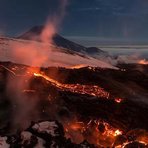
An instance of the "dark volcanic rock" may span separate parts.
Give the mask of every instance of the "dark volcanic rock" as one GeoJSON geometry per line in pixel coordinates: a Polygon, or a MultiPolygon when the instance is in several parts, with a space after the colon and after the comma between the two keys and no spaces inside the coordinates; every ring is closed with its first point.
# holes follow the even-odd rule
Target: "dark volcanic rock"
{"type": "MultiPolygon", "coordinates": [[[[29,73],[30,81],[26,81],[28,75],[25,74],[26,70],[34,68],[23,65],[15,64],[8,62],[0,62],[0,90],[1,98],[0,103],[1,117],[0,115],[1,126],[0,135],[2,135],[1,140],[15,148],[22,146],[31,147],[38,144],[42,145],[45,147],[55,146],[64,147],[91,147],[92,145],[85,141],[84,143],[76,144],[65,138],[63,126],[55,120],[62,121],[71,121],[76,116],[78,121],[83,121],[85,125],[91,120],[99,120],[107,122],[110,125],[115,128],[123,131],[124,135],[117,137],[115,145],[122,144],[127,140],[131,142],[141,139],[145,136],[148,137],[147,133],[148,127],[148,108],[146,103],[141,102],[141,100],[135,102],[136,95],[147,94],[147,74],[137,71],[135,74],[135,69],[129,69],[127,65],[126,70],[121,70],[103,69],[88,67],[77,69],[70,69],[50,67],[51,68],[41,68],[40,72],[62,83],[71,84],[81,84],[90,86],[95,85],[100,86],[110,93],[110,97],[108,98],[90,95],[84,93],[82,94],[73,91],[64,90],[53,83],[54,82],[48,81],[42,77],[35,77],[33,73],[29,73]],[[12,134],[14,118],[18,116],[21,109],[23,111],[31,106],[32,107],[29,113],[29,121],[35,121],[26,131],[20,130],[21,126],[17,124],[16,126],[18,133],[13,136],[5,136],[12,134]],[[120,97],[124,99],[118,104],[114,99],[114,97],[120,97]],[[6,83],[7,84],[9,82],[13,83],[9,93],[6,83]],[[20,82],[25,85],[28,82],[27,88],[20,88],[20,82]],[[22,101],[27,104],[20,106],[17,105],[22,101]],[[18,98],[17,92],[21,96],[23,93],[23,97],[18,98]],[[15,93],[10,93],[13,88],[15,93]],[[132,87],[134,83],[137,87],[132,87]],[[10,71],[14,70],[16,74],[10,71]],[[43,122],[35,122],[43,120],[43,122]],[[139,87],[141,91],[139,92],[139,87]],[[135,95],[132,93],[134,91],[135,95]],[[35,116],[37,112],[37,116],[35,116]]],[[[97,125],[97,129],[100,133],[104,133],[105,129],[103,122],[97,125]]],[[[21,124],[27,120],[22,118],[21,124]]],[[[72,85],[73,89],[76,85],[72,85]]]]}
{"type": "Polygon", "coordinates": [[[55,147],[64,148],[95,148],[95,146],[91,144],[90,144],[86,141],[83,142],[79,144],[75,144],[70,141],[70,140],[65,138],[64,135],[63,127],[56,121],[44,121],[36,123],[35,123],[30,126],[26,131],[22,131],[18,133],[15,135],[10,136],[0,137],[1,148],[41,148],[57,148],[55,147]]]}
{"type": "Polygon", "coordinates": [[[127,148],[148,148],[148,145],[142,144],[144,143],[137,142],[133,142],[128,144],[124,147],[127,148]]]}
{"type": "MultiPolygon", "coordinates": [[[[64,148],[98,148],[92,144],[91,144],[85,140],[82,143],[78,144],[73,143],[70,139],[66,139],[64,136],[64,133],[62,125],[56,121],[44,121],[40,122],[32,123],[32,125],[25,131],[21,131],[15,134],[16,135],[0,137],[0,140],[1,148],[44,148],[57,148],[55,147],[64,148]]],[[[147,148],[148,146],[148,145],[145,144],[141,142],[136,141],[130,142],[129,141],[127,145],[127,140],[126,136],[123,136],[121,135],[117,137],[113,147],[119,146],[126,144],[125,147],[126,148],[147,148]]]]}

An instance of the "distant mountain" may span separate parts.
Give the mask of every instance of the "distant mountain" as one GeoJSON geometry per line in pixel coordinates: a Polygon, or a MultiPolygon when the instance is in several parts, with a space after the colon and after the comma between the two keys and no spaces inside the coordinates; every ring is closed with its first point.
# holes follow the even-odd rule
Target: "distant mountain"
{"type": "MultiPolygon", "coordinates": [[[[98,53],[102,54],[100,53],[107,53],[103,51],[98,48],[94,47],[92,47],[88,48],[73,42],[68,40],[57,34],[56,33],[53,37],[53,41],[55,45],[60,47],[68,49],[74,51],[84,53],[90,54],[98,53]]],[[[27,40],[32,40],[41,41],[40,38],[39,38],[44,28],[44,26],[36,26],[30,29],[30,30],[23,34],[18,37],[19,38],[27,40]]]]}
{"type": "Polygon", "coordinates": [[[117,68],[108,63],[101,60],[88,55],[89,54],[84,54],[80,52],[76,52],[72,50],[60,47],[55,45],[49,44],[49,45],[42,42],[29,40],[20,39],[4,37],[0,37],[0,61],[9,61],[22,64],[33,66],[38,66],[47,67],[51,66],[56,67],[65,67],[72,68],[76,66],[87,67],[85,66],[90,66],[104,68],[117,69],[117,68]]]}
{"type": "Polygon", "coordinates": [[[108,52],[106,52],[96,47],[88,47],[86,50],[88,54],[92,56],[92,57],[96,57],[97,59],[97,55],[99,58],[99,55],[105,57],[109,56],[108,52]]]}

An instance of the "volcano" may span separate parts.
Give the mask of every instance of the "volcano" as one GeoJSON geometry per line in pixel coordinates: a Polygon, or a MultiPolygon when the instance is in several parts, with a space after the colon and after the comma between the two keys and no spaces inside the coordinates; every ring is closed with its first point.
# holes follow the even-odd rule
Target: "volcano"
{"type": "MultiPolygon", "coordinates": [[[[72,50],[67,47],[66,48],[49,43],[44,43],[39,41],[19,39],[13,38],[4,37],[0,37],[0,53],[1,51],[0,57],[2,61],[12,61],[12,62],[24,64],[34,66],[45,66],[43,67],[51,66],[70,67],[81,66],[85,67],[86,66],[100,67],[117,69],[117,67],[113,66],[112,65],[101,60],[97,59],[86,53],[78,52],[72,50]]],[[[64,43],[62,43],[66,46],[70,46],[72,42],[68,41],[67,40],[68,44],[64,43]]],[[[79,50],[79,45],[78,48],[77,48],[74,43],[73,46],[79,50]]]]}
{"type": "MultiPolygon", "coordinates": [[[[64,38],[58,34],[54,34],[52,38],[53,42],[56,46],[71,50],[72,51],[80,52],[85,53],[89,53],[87,54],[94,53],[107,54],[107,53],[100,49],[96,47],[90,47],[88,48],[73,42],[68,40],[64,38]]],[[[42,32],[43,32],[44,28],[44,26],[36,26],[32,28],[28,31],[18,37],[20,39],[30,40],[41,41],[40,37],[42,32]]]]}
{"type": "Polygon", "coordinates": [[[53,43],[43,42],[39,38],[43,28],[41,25],[40,27],[34,27],[28,32],[17,38],[0,37],[0,42],[0,93],[0,136],[0,147],[5,148],[13,148],[17,147],[28,148],[52,148],[56,147],[69,148],[82,148],[86,147],[91,148],[113,147],[118,148],[143,148],[148,147],[148,90],[148,64],[118,64],[116,67],[91,56],[94,53],[105,54],[106,53],[95,47],[87,48],[70,41],[56,34],[53,37],[53,43]]]}
{"type": "Polygon", "coordinates": [[[50,147],[54,146],[65,147],[81,147],[85,146],[90,148],[101,147],[101,146],[108,147],[114,146],[115,147],[121,146],[130,147],[147,147],[148,129],[148,120],[147,116],[148,112],[146,96],[148,96],[147,91],[147,85],[146,81],[148,80],[147,73],[148,69],[148,65],[119,65],[120,70],[112,69],[106,69],[90,67],[77,68],[71,69],[56,67],[41,68],[28,66],[9,62],[1,62],[0,65],[1,84],[0,82],[1,104],[3,107],[0,111],[4,114],[1,117],[1,128],[0,133],[2,136],[0,137],[2,145],[18,147],[34,147],[38,146],[43,147],[50,147]],[[7,84],[8,80],[10,84],[7,84]]]}

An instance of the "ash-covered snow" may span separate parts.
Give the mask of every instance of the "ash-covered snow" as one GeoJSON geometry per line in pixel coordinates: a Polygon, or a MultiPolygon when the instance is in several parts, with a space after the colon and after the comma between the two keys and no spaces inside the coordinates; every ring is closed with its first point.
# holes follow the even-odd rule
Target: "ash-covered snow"
{"type": "Polygon", "coordinates": [[[31,133],[27,131],[23,131],[21,134],[21,144],[23,145],[27,145],[25,146],[33,144],[32,143],[32,138],[34,137],[35,138],[37,143],[35,144],[34,148],[44,148],[45,141],[42,139],[38,137],[37,137],[31,133]]]}
{"type": "Polygon", "coordinates": [[[22,142],[20,143],[24,144],[25,143],[30,144],[32,136],[32,133],[25,131],[24,130],[21,134],[21,136],[22,142]]]}
{"type": "Polygon", "coordinates": [[[64,135],[64,130],[62,125],[57,121],[43,121],[35,123],[33,122],[31,125],[26,131],[18,132],[14,135],[7,136],[5,137],[1,137],[1,141],[2,143],[0,146],[0,148],[40,148],[72,148],[70,147],[77,148],[81,147],[96,148],[93,146],[86,142],[79,144],[72,143],[70,139],[67,139],[64,135]],[[57,135],[58,132],[58,137],[57,135]]]}
{"type": "Polygon", "coordinates": [[[44,144],[45,146],[45,141],[42,139],[38,137],[37,138],[38,141],[34,148],[45,148],[45,147],[44,144]]]}
{"type": "Polygon", "coordinates": [[[0,137],[0,148],[9,148],[11,146],[5,141],[7,141],[7,137],[0,137]]]}
{"type": "Polygon", "coordinates": [[[24,64],[32,66],[42,66],[47,67],[51,66],[60,67],[65,67],[69,68],[78,65],[82,65],[82,64],[86,66],[99,67],[104,68],[117,69],[117,68],[111,65],[100,60],[94,58],[90,56],[80,53],[76,52],[53,45],[47,43],[43,43],[35,41],[28,41],[20,39],[8,38],[4,37],[0,37],[0,60],[3,61],[9,61],[17,63],[24,64]]]}
{"type": "MultiPolygon", "coordinates": [[[[31,125],[26,131],[22,131],[21,133],[18,132],[14,135],[10,136],[0,137],[0,148],[96,148],[96,146],[92,144],[85,140],[82,143],[78,144],[73,143],[71,140],[66,138],[62,132],[58,134],[60,135],[58,136],[56,138],[52,132],[53,135],[52,137],[51,132],[52,129],[54,131],[53,127],[55,127],[62,131],[63,129],[63,128],[60,123],[59,123],[56,121],[41,121],[43,122],[34,123],[32,127],[31,125]],[[34,128],[39,130],[41,130],[36,132],[32,130],[30,130],[34,128]],[[44,133],[40,133],[42,130],[44,133]],[[51,126],[50,127],[50,128],[47,127],[51,126]],[[38,128],[41,127],[43,128],[38,128]]],[[[135,139],[131,139],[131,142],[126,142],[126,141],[128,137],[124,137],[126,138],[124,142],[123,139],[120,144],[121,145],[124,147],[129,148],[144,148],[148,146],[146,143],[139,141],[139,142],[135,139]]],[[[120,138],[119,141],[117,142],[120,142],[120,138]]],[[[117,146],[112,146],[115,147],[117,146]]]]}
{"type": "Polygon", "coordinates": [[[56,142],[54,141],[52,141],[50,148],[59,148],[56,144],[56,142]]]}
{"type": "Polygon", "coordinates": [[[23,141],[28,140],[30,140],[32,135],[30,132],[24,131],[21,133],[21,139],[23,139],[23,141]]]}
{"type": "Polygon", "coordinates": [[[53,121],[54,122],[44,121],[46,122],[37,123],[31,128],[35,130],[39,132],[37,133],[47,133],[54,137],[59,135],[56,133],[56,131],[58,127],[58,125],[53,121]]]}

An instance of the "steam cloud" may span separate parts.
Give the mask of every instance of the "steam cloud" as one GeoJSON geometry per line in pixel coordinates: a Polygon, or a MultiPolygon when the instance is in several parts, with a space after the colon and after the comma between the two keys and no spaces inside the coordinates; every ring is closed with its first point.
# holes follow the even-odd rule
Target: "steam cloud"
{"type": "Polygon", "coordinates": [[[20,61],[25,64],[28,63],[29,65],[33,65],[42,66],[43,63],[46,63],[47,59],[48,60],[50,53],[49,44],[51,44],[53,43],[52,39],[54,35],[58,32],[60,25],[65,15],[65,11],[67,4],[68,1],[66,0],[60,0],[59,3],[58,7],[55,13],[51,16],[49,16],[44,26],[44,28],[42,32],[41,33],[40,37],[39,37],[41,41],[45,43],[43,46],[43,43],[40,47],[40,43],[34,42],[26,42],[23,46],[23,44],[13,43],[11,48],[13,49],[9,52],[11,52],[10,56],[11,54],[12,59],[15,59],[15,62],[20,61]]]}
{"type": "Polygon", "coordinates": [[[68,1],[66,0],[60,0],[59,9],[58,7],[57,13],[56,13],[52,16],[51,16],[48,18],[44,28],[43,32],[42,32],[40,37],[41,41],[49,43],[50,41],[52,44],[52,38],[54,34],[58,32],[59,27],[65,15],[65,9],[67,5],[68,1]]]}
{"type": "Polygon", "coordinates": [[[110,64],[114,66],[117,66],[119,64],[130,64],[134,63],[141,64],[148,64],[148,61],[147,60],[142,58],[140,55],[135,53],[136,54],[128,55],[119,55],[115,57],[111,56],[107,56],[99,55],[98,58],[105,62],[110,64]]]}
{"type": "MultiPolygon", "coordinates": [[[[44,49],[40,48],[40,43],[34,42],[27,42],[24,44],[13,43],[11,48],[10,55],[13,60],[14,58],[16,63],[18,61],[22,63],[27,63],[30,65],[36,65],[40,67],[41,66],[48,60],[50,54],[49,43],[52,43],[52,39],[53,35],[57,32],[65,14],[65,9],[67,5],[67,0],[59,0],[60,3],[56,12],[56,13],[48,18],[44,28],[41,34],[40,38],[44,43],[45,41],[44,49]]],[[[23,89],[27,89],[29,86],[29,81],[30,83],[31,76],[26,78],[27,83],[24,83],[24,77],[13,78],[10,76],[8,80],[7,88],[7,92],[10,97],[11,95],[11,101],[13,106],[15,106],[15,110],[12,115],[13,119],[13,125],[14,127],[21,126],[25,127],[28,126],[29,122],[33,120],[34,117],[38,115],[35,111],[38,100],[38,96],[37,98],[31,98],[28,100],[27,98],[22,92],[23,89]],[[36,113],[34,114],[32,116],[32,113],[36,113]]]]}

